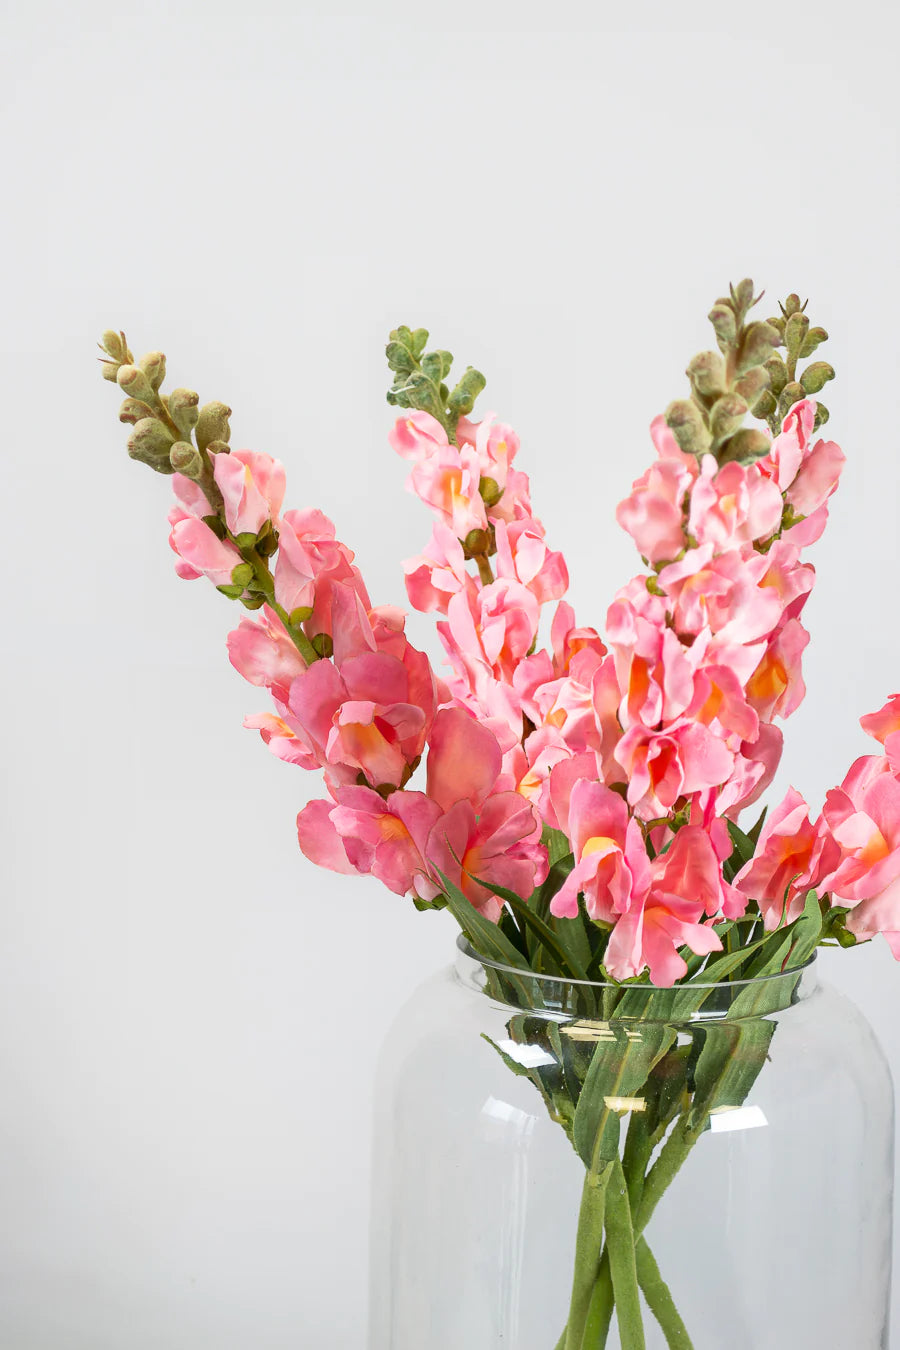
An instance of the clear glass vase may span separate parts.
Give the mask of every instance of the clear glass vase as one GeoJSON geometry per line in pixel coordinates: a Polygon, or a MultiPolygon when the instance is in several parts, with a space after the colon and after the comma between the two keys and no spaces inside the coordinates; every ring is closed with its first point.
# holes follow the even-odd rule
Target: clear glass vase
{"type": "Polygon", "coordinates": [[[889,1069],[868,1023],[851,1003],[818,980],[815,962],[789,974],[669,990],[565,981],[517,972],[478,957],[461,938],[455,964],[420,987],[397,1020],[381,1052],[376,1089],[369,1350],[653,1350],[884,1350],[888,1343],[892,1216],[893,1095],[889,1069]]]}

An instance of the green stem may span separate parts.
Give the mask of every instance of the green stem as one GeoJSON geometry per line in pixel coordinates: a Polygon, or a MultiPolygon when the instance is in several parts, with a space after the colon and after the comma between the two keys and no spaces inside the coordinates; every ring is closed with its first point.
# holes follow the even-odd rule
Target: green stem
{"type": "Polygon", "coordinates": [[[646,1227],[657,1205],[683,1164],[697,1140],[703,1124],[689,1128],[683,1116],[661,1149],[657,1159],[647,1175],[634,1219],[635,1235],[640,1235],[646,1227]]]}
{"type": "Polygon", "coordinates": [[[606,1344],[614,1307],[614,1299],[608,1251],[604,1249],[599,1272],[592,1294],[580,1350],[603,1350],[606,1344]]]}
{"type": "Polygon", "coordinates": [[[655,1259],[645,1239],[641,1236],[637,1241],[635,1251],[637,1275],[641,1290],[650,1309],[664,1333],[669,1350],[693,1350],[691,1339],[676,1307],[670,1291],[662,1277],[655,1259]]]}
{"type": "Polygon", "coordinates": [[[308,666],[316,662],[319,658],[318,654],[310,641],[302,630],[290,624],[288,614],[275,598],[274,589],[274,580],[269,570],[268,563],[252,549],[242,552],[243,558],[253,566],[256,579],[265,596],[267,603],[277,615],[286,631],[308,666]]]}
{"type": "Polygon", "coordinates": [[[622,1350],[646,1350],[635,1256],[635,1237],[626,1181],[621,1162],[617,1157],[612,1165],[612,1173],[608,1183],[604,1222],[607,1238],[607,1247],[622,1350]]]}
{"type": "Polygon", "coordinates": [[[605,1163],[598,1172],[590,1170],[586,1173],[579,1215],[572,1290],[564,1350],[582,1350],[583,1333],[600,1267],[607,1191],[614,1164],[605,1163]]]}

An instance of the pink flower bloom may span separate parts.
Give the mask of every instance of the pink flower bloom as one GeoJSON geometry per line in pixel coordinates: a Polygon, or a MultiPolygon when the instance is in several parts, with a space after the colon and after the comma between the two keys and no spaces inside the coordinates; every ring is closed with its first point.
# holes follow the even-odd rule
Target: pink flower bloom
{"type": "Polygon", "coordinates": [[[558,763],[572,758],[572,751],[560,733],[552,725],[536,729],[518,750],[516,781],[516,791],[535,805],[543,819],[552,824],[555,819],[550,796],[550,773],[558,763]]]}
{"type": "Polygon", "coordinates": [[[616,521],[634,540],[642,557],[652,564],[675,559],[685,546],[684,527],[684,503],[696,473],[696,461],[691,457],[690,465],[680,458],[668,457],[655,462],[633,485],[631,494],[619,504],[616,510],[616,521]]]}
{"type": "Polygon", "coordinates": [[[816,404],[812,399],[803,399],[793,405],[782,422],[782,430],[773,440],[768,455],[757,462],[760,471],[773,479],[781,492],[785,493],[795,479],[805,456],[808,452],[815,418],[816,404]]]}
{"type": "Polygon", "coordinates": [[[477,453],[471,446],[458,447],[448,446],[437,450],[429,459],[416,461],[406,486],[432,509],[439,519],[449,527],[458,539],[464,539],[473,530],[486,530],[487,524],[484,502],[480,494],[480,468],[477,453]]]}
{"type": "Polygon", "coordinates": [[[687,964],[676,949],[684,945],[697,954],[709,954],[722,949],[721,939],[712,927],[700,921],[698,907],[692,900],[654,889],[648,893],[644,905],[637,905],[618,919],[611,935],[605,957],[605,968],[612,978],[619,980],[634,978],[648,965],[652,982],[659,987],[670,987],[687,973],[687,964]]]}
{"type": "Polygon", "coordinates": [[[438,611],[445,614],[451,598],[460,591],[476,591],[475,581],[468,573],[462,545],[451,529],[437,522],[433,529],[432,538],[422,555],[404,562],[407,593],[414,608],[423,612],[438,611]]]}
{"type": "Polygon", "coordinates": [[[540,613],[539,603],[531,591],[518,581],[498,580],[474,595],[460,592],[449,601],[446,621],[436,625],[452,662],[460,658],[464,669],[479,661],[496,679],[511,682],[519,662],[526,657],[536,637],[540,613]]]}
{"type": "Polygon", "coordinates": [[[287,703],[292,680],[306,670],[306,664],[278,617],[268,606],[262,606],[258,620],[242,619],[237,628],[228,635],[227,646],[230,662],[251,685],[268,687],[280,702],[287,703]]]}
{"type": "Polygon", "coordinates": [[[345,586],[357,594],[364,612],[369,613],[371,603],[360,573],[353,563],[354,554],[335,538],[335,527],[328,517],[318,510],[293,510],[285,513],[280,526],[279,546],[274,575],[275,595],[278,602],[289,614],[298,608],[312,607],[312,616],[302,625],[309,638],[321,633],[337,637],[332,612],[335,586],[345,586]]]}
{"type": "Polygon", "coordinates": [[[747,467],[733,461],[719,468],[713,455],[704,455],[700,474],[691,491],[689,530],[699,544],[711,543],[718,551],[770,537],[780,526],[783,508],[783,499],[777,485],[754,465],[747,467]]]}
{"type": "Polygon", "coordinates": [[[478,815],[469,800],[460,800],[441,817],[431,830],[426,850],[436,884],[440,884],[437,869],[462,891],[473,905],[490,921],[498,921],[504,903],[478,882],[483,881],[510,890],[526,899],[546,873],[546,851],[540,847],[541,824],[532,806],[516,792],[502,792],[489,797],[478,815]]]}
{"type": "Polygon", "coordinates": [[[776,716],[786,717],[795,711],[804,698],[806,690],[801,671],[801,656],[809,640],[809,635],[799,620],[790,618],[773,635],[759,664],[746,686],[747,699],[762,721],[770,721],[776,716]]]}
{"type": "Polygon", "coordinates": [[[176,565],[176,570],[183,579],[194,579],[204,575],[217,586],[230,585],[232,570],[244,561],[238,550],[228,541],[221,540],[202,520],[183,512],[179,507],[174,506],[169,513],[169,521],[172,527],[168,542],[182,561],[176,565]]]}
{"type": "Polygon", "coordinates": [[[510,467],[519,449],[519,438],[511,427],[503,423],[494,423],[495,413],[487,413],[480,422],[474,423],[465,418],[459,418],[456,430],[458,443],[472,445],[477,451],[481,475],[493,480],[502,491],[506,488],[510,467]]]}
{"type": "Polygon", "coordinates": [[[526,473],[510,468],[507,474],[505,489],[498,502],[487,510],[488,519],[495,523],[502,520],[508,523],[533,517],[530,498],[530,481],[526,473]]]}
{"type": "Polygon", "coordinates": [[[336,785],[355,783],[360,773],[372,787],[403,786],[421,755],[434,711],[435,689],[426,656],[409,647],[403,661],[385,652],[373,652],[350,658],[338,669],[328,661],[317,661],[291,682],[289,706],[283,717],[294,733],[306,744],[318,763],[326,767],[328,780],[336,785]]]}
{"type": "Polygon", "coordinates": [[[568,603],[561,601],[555,612],[551,628],[551,643],[553,651],[554,672],[559,675],[567,673],[573,656],[580,650],[591,649],[602,659],[608,650],[593,627],[576,627],[574,611],[568,603]]]}
{"type": "Polygon", "coordinates": [[[611,924],[634,903],[642,903],[650,887],[650,863],[639,824],[629,813],[621,797],[603,784],[583,779],[573,785],[569,799],[566,828],[573,847],[575,867],[551,902],[550,909],[555,916],[574,918],[578,913],[578,894],[583,893],[587,912],[591,918],[611,924]]]}
{"type": "Polygon", "coordinates": [[[223,497],[226,521],[229,531],[234,535],[245,533],[257,534],[267,520],[277,521],[285,490],[285,475],[283,466],[270,456],[246,450],[236,450],[213,455],[213,475],[223,497]]]}
{"type": "Polygon", "coordinates": [[[543,528],[537,520],[526,518],[511,524],[501,521],[496,523],[496,570],[498,579],[518,581],[532,591],[540,604],[560,599],[568,589],[569,578],[563,555],[559,552],[552,552],[546,547],[543,528]]]}
{"type": "Polygon", "coordinates": [[[891,742],[891,748],[900,749],[900,742],[897,738],[897,733],[900,733],[900,694],[892,694],[881,710],[860,717],[860,724],[863,730],[887,748],[891,742]]]}
{"type": "Polygon", "coordinates": [[[837,850],[822,820],[813,825],[809,819],[807,804],[799,793],[791,787],[783,800],[768,817],[761,832],[754,857],[737,873],[734,885],[745,895],[759,904],[767,931],[777,928],[783,917],[786,924],[795,921],[802,912],[807,892],[817,888],[836,862],[837,850]]]}
{"type": "Polygon", "coordinates": [[[702,724],[683,719],[661,730],[651,730],[637,723],[626,731],[615,750],[615,759],[622,768],[628,785],[628,802],[643,819],[666,814],[680,797],[721,785],[727,781],[734,768],[734,754],[719,737],[702,724]]]}
{"type": "Polygon", "coordinates": [[[418,410],[411,410],[397,420],[388,437],[391,447],[402,457],[417,463],[426,461],[450,445],[445,429],[431,414],[418,410]]]}
{"type": "Polygon", "coordinates": [[[610,608],[607,619],[607,632],[614,655],[617,676],[622,695],[620,718],[624,726],[639,724],[650,727],[672,720],[682,714],[692,700],[694,679],[691,662],[676,633],[665,625],[665,607],[660,599],[648,596],[655,604],[646,610],[650,618],[637,613],[629,600],[616,600],[610,608]]]}
{"type": "Polygon", "coordinates": [[[445,813],[460,801],[467,801],[477,810],[491,793],[501,769],[502,753],[496,737],[473,716],[459,708],[447,708],[436,712],[430,731],[427,770],[427,794],[445,813]]]}
{"type": "Polygon", "coordinates": [[[373,875],[393,892],[400,895],[412,893],[425,900],[433,899],[439,889],[430,878],[424,855],[429,832],[441,814],[439,808],[422,793],[401,791],[394,792],[385,800],[368,788],[350,786],[337,789],[335,803],[313,802],[298,815],[298,837],[302,851],[313,861],[337,871],[356,871],[373,875]]]}
{"type": "Polygon", "coordinates": [[[781,600],[775,589],[760,585],[768,567],[766,556],[750,549],[745,556],[743,551],[733,550],[714,557],[712,544],[705,544],[688,552],[682,560],[660,571],[658,581],[672,602],[672,613],[677,633],[697,636],[706,627],[723,642],[746,643],[752,642],[772,632],[782,615],[781,600]]]}
{"type": "Polygon", "coordinates": [[[839,446],[834,442],[819,440],[805,457],[798,473],[785,494],[787,499],[798,515],[809,516],[821,508],[837,487],[846,458],[839,446]]]}
{"type": "Polygon", "coordinates": [[[772,781],[779,765],[783,748],[783,736],[780,729],[771,724],[762,723],[757,736],[753,741],[744,741],[735,757],[732,774],[717,795],[718,808],[722,814],[736,820],[740,811],[756,802],[772,781]]]}

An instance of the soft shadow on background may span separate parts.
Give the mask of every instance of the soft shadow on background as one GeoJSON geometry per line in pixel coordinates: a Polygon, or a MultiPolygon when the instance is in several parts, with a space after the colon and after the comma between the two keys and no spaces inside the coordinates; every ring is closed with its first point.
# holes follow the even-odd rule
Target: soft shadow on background
{"type": "MultiPolygon", "coordinates": [[[[376,602],[405,602],[399,561],[421,550],[430,528],[386,442],[384,340],[398,322],[430,327],[435,342],[489,376],[481,404],[517,426],[539,516],[568,558],[578,619],[601,626],[611,595],[638,566],[613,509],[651,458],[649,420],[685,388],[685,361],[712,338],[704,314],[727,283],[749,274],[774,299],[796,289],[831,335],[830,428],[849,456],[828,533],[813,553],[820,581],[808,608],[807,701],[787,726],[787,754],[770,801],[791,782],[814,804],[870,746],[855,720],[900,686],[897,388],[897,12],[882,4],[759,6],[733,14],[714,4],[603,6],[457,3],[451,10],[394,2],[358,15],[305,5],[205,6],[194,0],[178,8],[38,4],[5,16],[1,59],[7,194],[2,224],[5,275],[5,878],[0,963],[0,1343],[21,1350],[360,1350],[365,1328],[369,1121],[374,1056],[384,1030],[419,979],[449,960],[454,930],[445,915],[418,914],[374,883],[317,872],[296,850],[294,815],[319,785],[270,756],[240,719],[266,702],[228,666],[223,640],[240,613],[202,584],[177,581],[166,540],[169,485],[126,458],[115,390],[98,377],[93,344],[103,327],[124,327],[136,352],[166,350],[170,379],[234,407],[232,443],[277,454],[288,467],[288,505],[321,505],[356,552],[376,602]]],[[[861,1004],[900,1074],[900,972],[883,943],[822,960],[825,974],[861,1004]]],[[[412,616],[411,635],[438,656],[430,620],[412,616]]]]}

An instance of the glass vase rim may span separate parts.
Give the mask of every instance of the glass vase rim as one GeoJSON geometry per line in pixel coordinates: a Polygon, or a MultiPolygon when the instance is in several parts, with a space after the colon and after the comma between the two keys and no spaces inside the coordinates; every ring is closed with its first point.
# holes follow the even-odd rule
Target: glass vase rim
{"type": "Polygon", "coordinates": [[[804,975],[804,984],[817,983],[817,955],[816,951],[803,963],[788,970],[753,976],[736,980],[707,981],[691,979],[677,982],[671,986],[660,986],[649,983],[621,983],[610,980],[588,980],[519,968],[479,953],[461,932],[456,938],[455,945],[462,956],[478,964],[514,978],[541,981],[550,984],[602,990],[613,989],[620,991],[645,991],[647,995],[670,992],[680,989],[719,989],[732,991],[753,986],[759,987],[804,975]]]}

